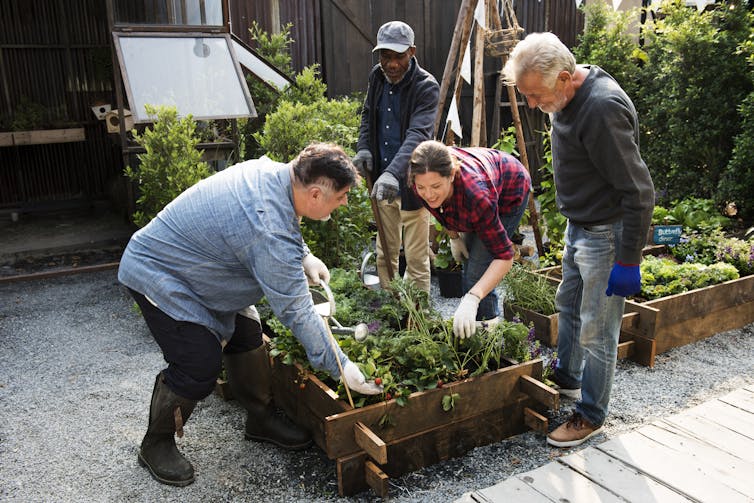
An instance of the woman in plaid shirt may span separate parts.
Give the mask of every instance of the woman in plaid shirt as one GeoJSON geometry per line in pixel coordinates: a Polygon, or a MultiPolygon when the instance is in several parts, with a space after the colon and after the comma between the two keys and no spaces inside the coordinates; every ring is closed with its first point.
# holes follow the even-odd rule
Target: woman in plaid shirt
{"type": "Polygon", "coordinates": [[[525,167],[514,157],[498,150],[478,147],[465,148],[449,147],[440,142],[431,140],[420,143],[412,154],[409,166],[409,180],[413,189],[433,216],[449,231],[453,256],[463,267],[462,284],[465,294],[454,314],[454,332],[457,337],[466,338],[476,333],[477,321],[493,324],[498,320],[500,309],[495,288],[512,267],[514,253],[513,244],[509,237],[516,229],[526,208],[531,186],[531,179],[525,167]]]}

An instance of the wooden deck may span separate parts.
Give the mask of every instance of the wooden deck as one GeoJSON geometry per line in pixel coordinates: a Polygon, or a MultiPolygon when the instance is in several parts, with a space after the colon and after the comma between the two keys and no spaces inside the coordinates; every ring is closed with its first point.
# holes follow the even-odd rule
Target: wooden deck
{"type": "Polygon", "coordinates": [[[722,397],[615,438],[595,447],[590,447],[566,456],[534,470],[513,476],[491,487],[465,494],[455,503],[528,502],[590,503],[595,502],[724,502],[754,502],[754,386],[747,386],[722,397]]]}

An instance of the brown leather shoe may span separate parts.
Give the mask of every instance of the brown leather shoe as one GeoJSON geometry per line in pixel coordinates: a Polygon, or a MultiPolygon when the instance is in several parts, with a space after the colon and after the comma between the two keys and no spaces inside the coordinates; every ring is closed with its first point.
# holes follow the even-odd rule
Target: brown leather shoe
{"type": "Polygon", "coordinates": [[[594,425],[579,413],[575,412],[568,420],[567,422],[561,425],[549,434],[547,438],[547,443],[557,447],[567,447],[578,446],[593,436],[601,432],[603,428],[602,425],[596,426],[594,425]]]}

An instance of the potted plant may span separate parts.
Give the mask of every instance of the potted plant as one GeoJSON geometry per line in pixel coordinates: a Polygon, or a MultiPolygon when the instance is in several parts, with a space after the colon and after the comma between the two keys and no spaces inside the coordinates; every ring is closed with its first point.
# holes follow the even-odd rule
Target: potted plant
{"type": "Polygon", "coordinates": [[[461,264],[454,259],[451,251],[450,236],[447,230],[436,220],[434,220],[434,227],[435,233],[433,249],[434,253],[433,266],[434,272],[438,279],[441,296],[448,298],[463,297],[462,276],[462,269],[461,264]]]}

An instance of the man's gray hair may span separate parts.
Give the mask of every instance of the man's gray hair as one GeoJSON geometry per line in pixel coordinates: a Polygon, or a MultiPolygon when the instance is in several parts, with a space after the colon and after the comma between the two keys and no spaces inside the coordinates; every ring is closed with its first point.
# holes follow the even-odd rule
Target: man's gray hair
{"type": "Polygon", "coordinates": [[[506,83],[513,86],[525,73],[532,72],[540,74],[543,78],[543,83],[549,86],[554,86],[557,76],[563,69],[573,74],[576,69],[576,63],[575,58],[571,52],[560,40],[557,36],[549,32],[532,33],[527,36],[514,47],[502,71],[506,83]]]}

